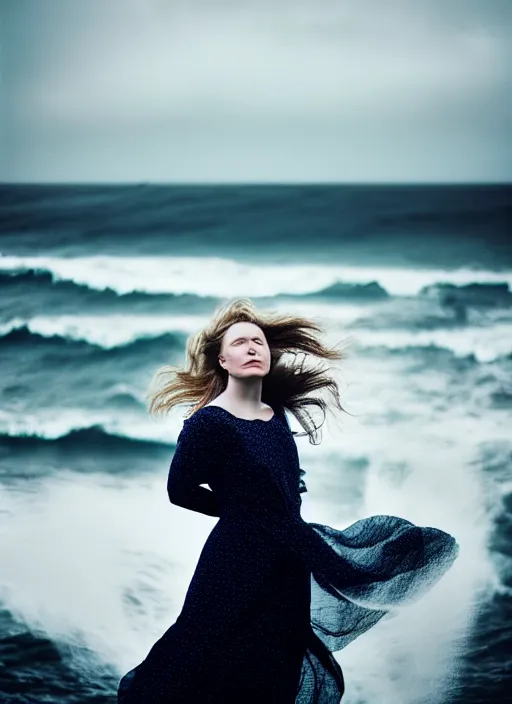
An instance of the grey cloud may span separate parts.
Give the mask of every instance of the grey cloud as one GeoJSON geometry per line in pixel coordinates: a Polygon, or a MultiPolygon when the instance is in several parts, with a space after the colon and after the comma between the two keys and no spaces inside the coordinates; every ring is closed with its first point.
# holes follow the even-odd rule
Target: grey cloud
{"type": "MultiPolygon", "coordinates": [[[[9,169],[1,178],[30,178],[36,162],[53,150],[47,178],[59,180],[101,179],[106,172],[111,179],[185,179],[244,180],[273,178],[277,172],[285,180],[348,180],[425,179],[488,180],[509,178],[510,71],[511,4],[495,0],[396,1],[385,4],[376,0],[269,2],[169,2],[165,0],[125,0],[116,2],[48,0],[44,3],[24,1],[15,4],[1,3],[5,21],[3,43],[8,75],[4,85],[8,106],[4,115],[10,152],[9,169]],[[459,153],[458,167],[442,161],[459,153]],[[162,159],[169,150],[180,159],[162,159]]],[[[38,167],[39,178],[44,178],[45,168],[38,167]]]]}

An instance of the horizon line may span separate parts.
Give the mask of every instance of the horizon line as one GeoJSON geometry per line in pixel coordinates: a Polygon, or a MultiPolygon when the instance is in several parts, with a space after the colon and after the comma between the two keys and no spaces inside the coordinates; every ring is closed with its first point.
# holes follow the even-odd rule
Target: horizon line
{"type": "Polygon", "coordinates": [[[240,187],[263,186],[273,187],[328,186],[379,186],[384,187],[405,186],[512,186],[512,180],[506,181],[373,181],[244,181],[166,181],[162,180],[96,181],[91,180],[83,181],[4,181],[0,180],[0,187],[7,186],[135,186],[160,186],[207,187],[240,187]]]}

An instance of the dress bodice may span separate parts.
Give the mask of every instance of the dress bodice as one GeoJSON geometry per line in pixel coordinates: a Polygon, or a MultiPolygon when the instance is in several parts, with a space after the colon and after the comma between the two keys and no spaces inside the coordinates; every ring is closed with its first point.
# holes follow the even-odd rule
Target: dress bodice
{"type": "Polygon", "coordinates": [[[273,511],[300,514],[301,495],[307,489],[301,478],[302,471],[295,442],[283,409],[274,409],[274,415],[268,420],[256,419],[252,420],[239,418],[220,406],[203,406],[184,422],[168,475],[168,494],[172,502],[190,509],[216,516],[273,511]],[[207,483],[210,489],[200,486],[207,483]]]}

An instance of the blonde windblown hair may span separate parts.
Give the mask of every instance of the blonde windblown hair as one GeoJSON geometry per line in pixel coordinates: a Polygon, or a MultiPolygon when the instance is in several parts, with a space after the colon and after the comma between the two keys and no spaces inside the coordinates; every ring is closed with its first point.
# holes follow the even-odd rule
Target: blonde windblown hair
{"type": "Polygon", "coordinates": [[[317,444],[317,432],[321,426],[316,426],[307,409],[311,406],[320,407],[324,416],[329,404],[320,396],[308,396],[312,392],[327,388],[338,410],[348,412],[341,406],[337,382],[323,368],[306,368],[304,362],[308,355],[328,360],[345,360],[345,353],[325,346],[318,338],[323,329],[314,322],[301,316],[260,313],[249,298],[237,298],[216,310],[209,325],[187,339],[186,349],[187,363],[185,368],[168,365],[160,367],[155,373],[151,382],[150,389],[163,378],[168,378],[158,390],[149,392],[149,412],[151,416],[168,412],[175,406],[182,403],[192,404],[189,416],[218,396],[227,386],[228,372],[221,367],[218,361],[223,336],[229,327],[236,322],[250,322],[259,326],[265,335],[270,351],[271,358],[270,371],[262,380],[262,402],[273,407],[284,407],[292,412],[306,432],[294,435],[308,435],[310,444],[317,444]],[[294,361],[286,362],[284,358],[285,354],[291,354],[294,361]],[[296,360],[300,352],[304,353],[302,361],[296,360]]]}

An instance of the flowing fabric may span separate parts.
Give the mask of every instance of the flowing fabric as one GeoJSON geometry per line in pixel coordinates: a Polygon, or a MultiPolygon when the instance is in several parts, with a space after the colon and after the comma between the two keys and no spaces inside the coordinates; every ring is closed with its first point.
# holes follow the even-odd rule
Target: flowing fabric
{"type": "Polygon", "coordinates": [[[184,422],[168,474],[167,489],[171,503],[219,518],[205,542],[178,618],[156,642],[144,660],[121,679],[118,692],[118,704],[236,704],[340,704],[345,688],[342,670],[333,655],[377,623],[389,610],[420,598],[442,577],[458,555],[459,547],[454,537],[435,527],[420,527],[399,516],[376,515],[361,519],[341,530],[301,519],[301,494],[307,490],[294,439],[282,408],[275,408],[271,421],[240,419],[219,406],[205,406],[184,422]]]}

